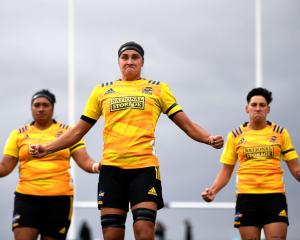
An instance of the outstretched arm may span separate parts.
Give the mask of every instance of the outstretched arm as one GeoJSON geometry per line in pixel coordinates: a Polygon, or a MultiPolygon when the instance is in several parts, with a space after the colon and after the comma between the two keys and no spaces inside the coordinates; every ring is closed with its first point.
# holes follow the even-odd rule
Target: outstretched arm
{"type": "Polygon", "coordinates": [[[211,135],[203,128],[197,124],[191,121],[187,115],[183,112],[178,112],[172,119],[175,124],[179,127],[190,137],[196,141],[203,143],[209,144],[213,147],[218,149],[223,147],[224,141],[223,137],[219,135],[211,135]]]}
{"type": "Polygon", "coordinates": [[[79,167],[87,172],[92,173],[99,173],[101,166],[101,164],[97,162],[96,162],[91,158],[87,152],[86,148],[81,148],[72,153],[72,157],[73,157],[79,167]]]}
{"type": "Polygon", "coordinates": [[[205,189],[202,193],[202,197],[206,202],[210,202],[213,201],[217,193],[227,184],[231,177],[234,167],[234,165],[232,165],[224,164],[222,168],[217,175],[211,187],[205,189]]]}
{"type": "Polygon", "coordinates": [[[3,155],[0,164],[0,177],[2,177],[6,176],[13,171],[13,170],[17,164],[18,163],[18,159],[15,157],[7,155],[3,155]]]}
{"type": "Polygon", "coordinates": [[[54,141],[45,146],[39,145],[31,145],[29,150],[31,154],[33,157],[37,157],[39,158],[51,153],[67,148],[73,145],[83,138],[84,135],[89,131],[92,126],[92,125],[80,119],[75,126],[67,131],[62,135],[54,141]]]}
{"type": "Polygon", "coordinates": [[[286,162],[289,169],[289,170],[296,180],[300,182],[300,164],[298,160],[299,159],[294,159],[286,162]]]}

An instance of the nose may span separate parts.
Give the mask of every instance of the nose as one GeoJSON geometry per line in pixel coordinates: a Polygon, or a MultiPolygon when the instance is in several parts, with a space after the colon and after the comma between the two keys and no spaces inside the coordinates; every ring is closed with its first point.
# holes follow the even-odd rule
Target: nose
{"type": "Polygon", "coordinates": [[[261,105],[260,107],[259,105],[255,107],[256,112],[257,111],[260,111],[261,109],[261,105]]]}

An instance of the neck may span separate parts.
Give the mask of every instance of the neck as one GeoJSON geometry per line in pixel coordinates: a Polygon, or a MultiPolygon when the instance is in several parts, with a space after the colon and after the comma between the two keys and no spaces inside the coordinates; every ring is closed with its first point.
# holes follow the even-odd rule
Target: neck
{"type": "Polygon", "coordinates": [[[141,79],[141,76],[140,75],[132,76],[125,76],[123,74],[121,80],[124,81],[132,81],[141,79]]]}
{"type": "Polygon", "coordinates": [[[48,128],[52,125],[53,121],[52,118],[51,120],[45,121],[35,121],[34,124],[35,127],[41,130],[47,129],[48,128]]]}
{"type": "Polygon", "coordinates": [[[248,127],[251,129],[255,130],[259,130],[265,128],[267,125],[267,121],[251,121],[248,123],[248,127]]]}

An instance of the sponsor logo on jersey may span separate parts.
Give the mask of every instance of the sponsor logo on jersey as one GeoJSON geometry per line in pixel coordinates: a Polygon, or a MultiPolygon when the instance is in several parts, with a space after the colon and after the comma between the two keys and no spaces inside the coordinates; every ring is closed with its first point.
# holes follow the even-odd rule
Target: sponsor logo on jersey
{"type": "Polygon", "coordinates": [[[128,109],[135,109],[144,110],[145,106],[145,97],[143,96],[128,96],[126,97],[119,97],[111,98],[110,103],[110,110],[111,112],[123,110],[128,109]]]}
{"type": "Polygon", "coordinates": [[[256,159],[256,160],[263,159],[261,160],[268,159],[274,158],[274,151],[272,146],[258,146],[254,147],[248,147],[244,149],[244,153],[247,160],[256,159]]]}

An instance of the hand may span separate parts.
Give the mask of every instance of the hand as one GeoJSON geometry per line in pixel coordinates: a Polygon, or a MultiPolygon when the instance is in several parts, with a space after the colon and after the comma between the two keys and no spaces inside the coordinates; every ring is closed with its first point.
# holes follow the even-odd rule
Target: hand
{"type": "Polygon", "coordinates": [[[214,148],[218,149],[222,148],[224,144],[224,140],[222,136],[218,135],[212,135],[208,137],[208,144],[212,146],[214,148]]]}
{"type": "Polygon", "coordinates": [[[36,144],[32,144],[34,145],[30,145],[29,148],[29,152],[32,156],[36,158],[40,158],[47,155],[48,154],[46,148],[44,146],[36,144]]]}
{"type": "Polygon", "coordinates": [[[205,200],[206,202],[210,202],[213,201],[216,195],[210,188],[205,188],[205,189],[201,194],[201,195],[204,201],[205,200]]]}

